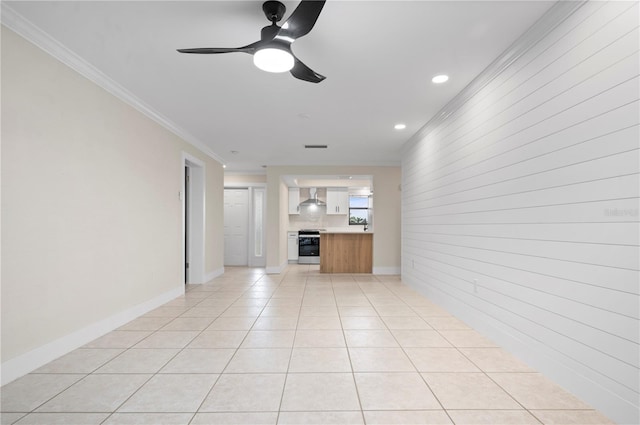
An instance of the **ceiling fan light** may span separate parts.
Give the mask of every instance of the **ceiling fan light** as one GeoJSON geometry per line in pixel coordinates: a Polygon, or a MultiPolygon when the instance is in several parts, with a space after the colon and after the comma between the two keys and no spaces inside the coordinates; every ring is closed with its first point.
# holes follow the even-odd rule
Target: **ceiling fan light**
{"type": "Polygon", "coordinates": [[[258,50],[253,56],[253,59],[255,66],[264,71],[268,72],[279,73],[286,72],[292,69],[294,65],[294,58],[290,53],[284,50],[275,48],[266,48],[258,50]]]}

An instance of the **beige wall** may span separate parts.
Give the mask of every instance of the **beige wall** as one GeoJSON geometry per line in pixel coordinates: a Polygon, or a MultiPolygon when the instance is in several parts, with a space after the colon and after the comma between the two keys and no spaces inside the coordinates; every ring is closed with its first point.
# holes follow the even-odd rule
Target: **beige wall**
{"type": "Polygon", "coordinates": [[[225,173],[224,178],[224,182],[225,186],[251,185],[266,184],[266,174],[233,174],[225,173]]]}
{"type": "Polygon", "coordinates": [[[221,164],[208,156],[203,154],[191,145],[182,143],[181,150],[192,154],[205,162],[205,256],[205,276],[217,275],[223,272],[224,252],[224,171],[221,164]]]}
{"type": "Polygon", "coordinates": [[[223,269],[223,171],[221,165],[148,118],[4,27],[2,35],[2,362],[10,360],[168,292],[183,288],[182,245],[182,205],[179,199],[183,171],[181,161],[183,150],[205,162],[206,184],[206,214],[205,273],[223,269]]]}
{"type": "Polygon", "coordinates": [[[400,167],[333,166],[278,166],[267,168],[267,208],[268,212],[267,267],[272,271],[287,263],[286,233],[289,221],[287,212],[288,202],[288,189],[282,181],[282,175],[342,175],[346,174],[363,175],[372,175],[374,191],[373,201],[374,219],[374,269],[387,272],[398,271],[401,265],[400,254],[400,216],[400,190],[401,174],[400,167]]]}

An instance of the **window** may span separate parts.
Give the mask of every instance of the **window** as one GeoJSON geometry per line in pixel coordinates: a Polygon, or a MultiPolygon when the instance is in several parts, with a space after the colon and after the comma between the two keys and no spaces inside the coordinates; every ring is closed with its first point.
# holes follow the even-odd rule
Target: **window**
{"type": "Polygon", "coordinates": [[[263,221],[264,189],[254,189],[253,193],[254,195],[254,257],[263,257],[263,221]]]}
{"type": "Polygon", "coordinates": [[[369,200],[368,196],[354,195],[349,197],[349,225],[367,225],[369,220],[368,221],[369,213],[369,200]]]}

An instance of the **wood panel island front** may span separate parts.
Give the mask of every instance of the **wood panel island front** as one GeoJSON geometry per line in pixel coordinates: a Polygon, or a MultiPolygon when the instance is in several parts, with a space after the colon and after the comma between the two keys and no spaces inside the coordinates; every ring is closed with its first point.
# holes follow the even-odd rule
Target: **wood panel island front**
{"type": "Polygon", "coordinates": [[[321,232],[320,237],[320,273],[372,273],[373,251],[373,234],[369,232],[321,232]]]}

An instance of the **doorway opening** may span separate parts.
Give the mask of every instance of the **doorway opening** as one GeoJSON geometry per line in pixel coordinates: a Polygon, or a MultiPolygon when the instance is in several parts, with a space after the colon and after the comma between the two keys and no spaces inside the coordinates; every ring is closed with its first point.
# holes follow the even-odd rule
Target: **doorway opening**
{"type": "Polygon", "coordinates": [[[183,260],[185,284],[190,283],[205,283],[204,269],[205,217],[205,164],[197,158],[183,152],[182,157],[182,164],[184,172],[181,195],[183,215],[183,260]]]}

